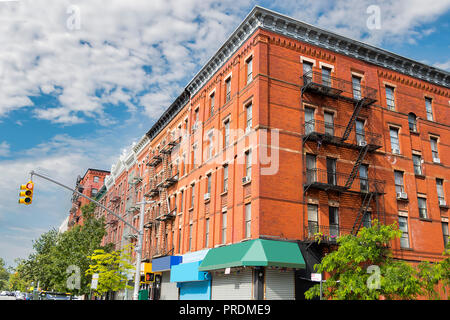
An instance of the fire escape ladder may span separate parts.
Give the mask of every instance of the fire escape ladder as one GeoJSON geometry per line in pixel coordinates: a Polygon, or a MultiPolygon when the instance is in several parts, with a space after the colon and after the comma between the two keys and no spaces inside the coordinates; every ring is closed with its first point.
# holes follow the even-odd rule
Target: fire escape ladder
{"type": "Polygon", "coordinates": [[[367,214],[369,206],[374,194],[373,192],[370,192],[365,194],[362,204],[359,210],[353,226],[351,234],[356,235],[360,228],[366,214],[367,214]]]}
{"type": "Polygon", "coordinates": [[[360,99],[356,104],[352,114],[351,118],[350,118],[343,135],[342,137],[342,141],[343,141],[347,140],[350,134],[355,123],[355,121],[358,116],[361,109],[363,105],[364,99],[360,99]]]}
{"type": "Polygon", "coordinates": [[[345,188],[350,188],[353,183],[354,179],[355,179],[358,172],[360,166],[364,158],[367,153],[368,149],[368,144],[360,149],[358,157],[355,163],[349,176],[345,185],[345,188]]]}

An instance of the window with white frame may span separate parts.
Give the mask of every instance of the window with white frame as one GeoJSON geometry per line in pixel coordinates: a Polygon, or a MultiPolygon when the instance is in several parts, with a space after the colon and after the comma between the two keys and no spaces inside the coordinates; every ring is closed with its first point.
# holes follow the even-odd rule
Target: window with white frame
{"type": "Polygon", "coordinates": [[[228,147],[230,140],[230,120],[226,120],[224,123],[224,146],[227,147],[228,147]]]}
{"type": "Polygon", "coordinates": [[[426,112],[427,116],[427,120],[432,121],[433,121],[434,117],[433,116],[432,103],[432,99],[427,97],[425,99],[426,112]]]}
{"type": "Polygon", "coordinates": [[[385,88],[386,94],[386,98],[387,108],[390,110],[395,111],[395,101],[394,92],[394,88],[390,86],[386,86],[385,88]]]}
{"type": "Polygon", "coordinates": [[[226,93],[225,98],[225,102],[226,102],[230,101],[231,97],[231,76],[229,77],[225,80],[225,89],[226,93]]]}
{"type": "Polygon", "coordinates": [[[226,210],[222,212],[222,226],[221,230],[222,242],[224,244],[226,243],[226,239],[227,225],[227,212],[226,210]]]}
{"type": "Polygon", "coordinates": [[[246,61],[247,77],[247,84],[248,84],[252,81],[253,77],[253,57],[249,57],[246,61]]]}
{"type": "Polygon", "coordinates": [[[417,175],[422,175],[422,160],[420,155],[413,154],[412,156],[414,169],[414,173],[417,175]]]}
{"type": "Polygon", "coordinates": [[[223,168],[223,192],[226,192],[228,189],[228,165],[225,165],[223,168]]]}
{"type": "Polygon", "coordinates": [[[392,153],[396,154],[400,154],[399,137],[399,129],[394,127],[390,127],[390,135],[391,149],[392,153]]]}
{"type": "Polygon", "coordinates": [[[433,162],[438,163],[440,163],[439,155],[438,150],[438,139],[434,137],[431,137],[430,140],[431,149],[432,153],[433,162]]]}
{"type": "Polygon", "coordinates": [[[246,110],[246,132],[248,132],[252,127],[252,103],[248,103],[245,108],[246,110]]]}
{"type": "Polygon", "coordinates": [[[245,152],[245,176],[249,178],[251,178],[252,159],[252,152],[250,148],[249,150],[245,152]]]}
{"type": "Polygon", "coordinates": [[[443,179],[437,178],[436,180],[436,184],[438,199],[439,205],[444,206],[446,205],[446,203],[444,195],[443,183],[443,179]]]}
{"type": "Polygon", "coordinates": [[[409,239],[408,222],[408,218],[403,216],[399,216],[399,228],[402,232],[402,234],[400,240],[400,244],[401,248],[410,248],[409,239]]]}
{"type": "Polygon", "coordinates": [[[209,247],[209,241],[210,225],[210,219],[208,218],[206,218],[205,225],[205,246],[206,248],[209,247]]]}
{"type": "Polygon", "coordinates": [[[404,183],[404,173],[401,171],[396,171],[398,170],[394,171],[395,185],[396,193],[403,193],[405,192],[404,183]]]}
{"type": "Polygon", "coordinates": [[[418,197],[419,216],[419,217],[427,220],[428,216],[427,213],[427,209],[426,198],[420,197],[418,197]]]}
{"type": "Polygon", "coordinates": [[[245,206],[245,238],[250,238],[251,236],[251,203],[247,203],[245,206]]]}
{"type": "Polygon", "coordinates": [[[360,77],[353,75],[352,78],[352,86],[353,98],[359,100],[361,99],[361,77],[360,77]]]}

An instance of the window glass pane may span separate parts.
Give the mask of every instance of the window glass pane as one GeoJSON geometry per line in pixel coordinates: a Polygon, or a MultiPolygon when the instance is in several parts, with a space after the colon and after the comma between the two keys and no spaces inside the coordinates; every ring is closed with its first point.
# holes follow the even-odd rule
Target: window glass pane
{"type": "Polygon", "coordinates": [[[322,68],[322,84],[326,86],[331,86],[331,69],[327,68],[322,68]]]}
{"type": "Polygon", "coordinates": [[[398,133],[398,129],[392,128],[391,127],[390,132],[391,148],[393,153],[399,153],[399,148],[398,133]]]}
{"type": "Polygon", "coordinates": [[[427,115],[427,120],[433,121],[432,103],[432,100],[429,98],[425,98],[426,109],[427,115]]]}
{"type": "Polygon", "coordinates": [[[361,99],[361,78],[354,76],[352,77],[352,81],[353,97],[356,99],[361,99]]]}
{"type": "Polygon", "coordinates": [[[394,89],[390,87],[386,86],[386,96],[387,106],[389,110],[395,110],[394,95],[394,89]]]}

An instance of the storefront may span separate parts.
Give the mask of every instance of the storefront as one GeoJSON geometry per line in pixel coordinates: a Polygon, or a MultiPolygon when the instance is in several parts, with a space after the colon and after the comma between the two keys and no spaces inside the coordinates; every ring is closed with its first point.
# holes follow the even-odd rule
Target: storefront
{"type": "Polygon", "coordinates": [[[294,270],[305,268],[305,262],[297,243],[293,242],[256,239],[242,242],[209,250],[199,267],[199,271],[208,271],[212,273],[211,292],[211,298],[215,300],[228,299],[242,300],[261,299],[295,299],[295,283],[294,270]]]}
{"type": "Polygon", "coordinates": [[[155,277],[153,300],[178,300],[179,296],[178,288],[175,283],[170,281],[170,271],[172,267],[181,263],[183,258],[180,256],[167,256],[159,258],[152,260],[152,268],[153,272],[161,272],[161,277],[155,277]]]}
{"type": "Polygon", "coordinates": [[[208,251],[208,249],[183,255],[182,258],[183,263],[173,266],[171,270],[171,277],[170,281],[176,283],[179,289],[179,296],[180,300],[211,300],[211,278],[209,272],[201,271],[198,269],[204,257],[208,251]]]}

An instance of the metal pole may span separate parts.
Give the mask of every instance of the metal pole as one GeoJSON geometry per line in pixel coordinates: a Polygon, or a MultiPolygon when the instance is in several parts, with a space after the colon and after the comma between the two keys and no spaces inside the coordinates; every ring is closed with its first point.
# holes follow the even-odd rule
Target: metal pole
{"type": "Polygon", "coordinates": [[[140,272],[143,242],[143,238],[144,216],[144,205],[147,203],[153,203],[151,202],[142,201],[135,204],[140,204],[139,227],[137,247],[135,248],[136,254],[135,280],[133,298],[133,300],[138,300],[138,297],[140,285],[140,272]]]}
{"type": "Polygon", "coordinates": [[[320,287],[320,300],[322,300],[322,285],[323,281],[322,277],[322,273],[321,272],[320,287]]]}
{"type": "Polygon", "coordinates": [[[65,185],[50,178],[37,173],[34,171],[30,171],[31,177],[31,181],[34,174],[35,175],[39,177],[54,183],[73,192],[74,192],[83,197],[96,204],[123,222],[131,228],[137,233],[141,232],[121,217],[116,214],[112,211],[104,206],[100,203],[93,199],[85,195],[80,192],[65,185]]]}

